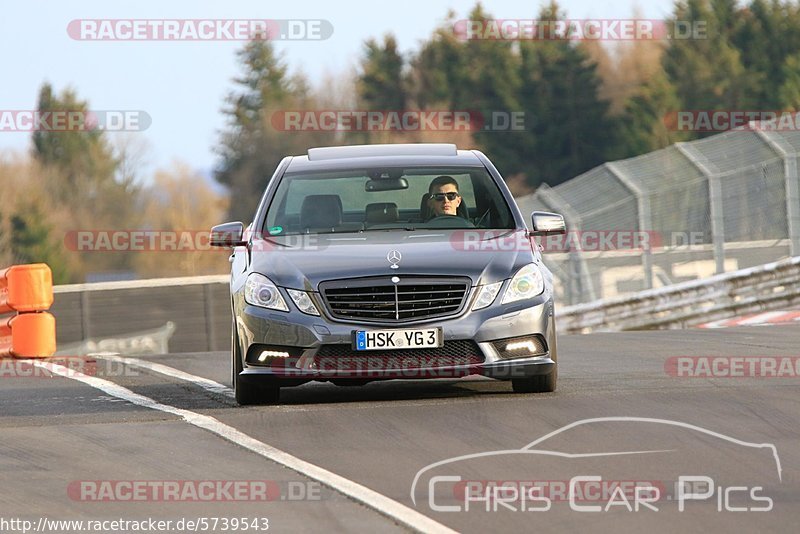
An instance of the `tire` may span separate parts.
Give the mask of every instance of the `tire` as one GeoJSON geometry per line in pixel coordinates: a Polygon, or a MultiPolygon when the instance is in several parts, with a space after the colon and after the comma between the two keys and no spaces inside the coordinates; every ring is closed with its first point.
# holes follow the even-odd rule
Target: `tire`
{"type": "Polygon", "coordinates": [[[248,380],[240,375],[243,369],[243,365],[235,325],[232,329],[231,367],[232,371],[232,376],[231,380],[236,402],[240,405],[275,404],[279,403],[280,393],[280,387],[271,383],[260,383],[254,380],[248,380]]]}
{"type": "Polygon", "coordinates": [[[537,375],[529,377],[512,379],[512,388],[515,393],[538,393],[555,392],[557,383],[557,366],[549,374],[541,375],[537,375]]]}

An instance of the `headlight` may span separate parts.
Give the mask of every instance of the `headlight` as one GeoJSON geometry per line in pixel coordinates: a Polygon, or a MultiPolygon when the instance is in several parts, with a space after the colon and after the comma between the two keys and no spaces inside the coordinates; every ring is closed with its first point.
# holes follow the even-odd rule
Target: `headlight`
{"type": "Polygon", "coordinates": [[[480,286],[478,290],[478,295],[472,308],[472,310],[478,310],[490,306],[494,301],[503,283],[502,281],[496,283],[480,286]]]}
{"type": "Polygon", "coordinates": [[[307,292],[290,289],[286,289],[295,304],[301,312],[311,315],[319,316],[320,315],[317,309],[311,300],[307,292]]]}
{"type": "Polygon", "coordinates": [[[506,304],[535,297],[544,291],[544,280],[541,272],[539,268],[536,264],[529,264],[519,270],[511,280],[502,299],[502,304],[506,304]]]}
{"type": "Polygon", "coordinates": [[[288,307],[281,295],[277,287],[266,277],[257,273],[253,273],[248,276],[245,286],[245,301],[252,305],[270,309],[284,311],[289,311],[288,307]]]}

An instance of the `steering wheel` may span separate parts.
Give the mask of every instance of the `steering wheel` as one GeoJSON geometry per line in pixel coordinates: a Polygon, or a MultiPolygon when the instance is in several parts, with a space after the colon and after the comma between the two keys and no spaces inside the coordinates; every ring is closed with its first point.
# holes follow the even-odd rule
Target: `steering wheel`
{"type": "Polygon", "coordinates": [[[461,228],[475,228],[475,226],[472,222],[457,215],[442,214],[444,215],[438,215],[427,221],[428,227],[447,227],[456,224],[461,228]]]}

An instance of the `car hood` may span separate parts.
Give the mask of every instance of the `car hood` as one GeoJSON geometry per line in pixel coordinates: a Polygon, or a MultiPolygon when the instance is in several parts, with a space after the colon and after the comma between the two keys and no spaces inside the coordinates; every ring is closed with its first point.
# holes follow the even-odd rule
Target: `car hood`
{"type": "Polygon", "coordinates": [[[471,278],[473,285],[489,284],[509,278],[520,268],[529,263],[538,261],[532,250],[525,230],[484,231],[480,230],[438,230],[434,231],[418,230],[410,232],[400,230],[334,234],[288,236],[254,240],[252,248],[252,271],[266,275],[279,286],[317,291],[319,282],[328,280],[387,275],[465,276],[471,278]],[[388,257],[392,251],[399,253],[399,262],[395,256],[391,262],[388,257]]]}

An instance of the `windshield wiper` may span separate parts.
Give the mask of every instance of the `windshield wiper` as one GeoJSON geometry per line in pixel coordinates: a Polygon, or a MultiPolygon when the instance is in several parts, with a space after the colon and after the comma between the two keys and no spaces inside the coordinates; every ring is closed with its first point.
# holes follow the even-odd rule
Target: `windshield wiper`
{"type": "Polygon", "coordinates": [[[365,232],[386,231],[402,230],[409,231],[416,231],[417,228],[413,226],[407,226],[403,227],[379,228],[366,228],[359,231],[361,232],[365,232]]]}

